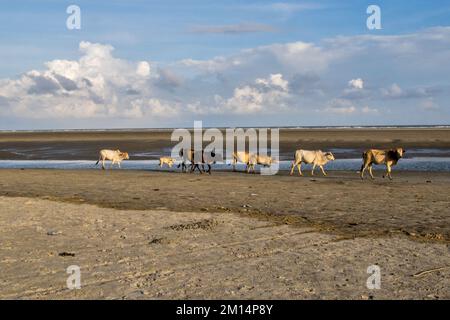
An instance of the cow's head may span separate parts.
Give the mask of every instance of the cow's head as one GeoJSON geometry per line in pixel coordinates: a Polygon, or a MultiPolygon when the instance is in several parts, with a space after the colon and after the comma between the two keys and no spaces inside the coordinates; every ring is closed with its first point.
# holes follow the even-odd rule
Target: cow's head
{"type": "Polygon", "coordinates": [[[205,152],[205,150],[202,152],[204,152],[204,156],[207,163],[212,164],[216,164],[217,159],[216,158],[218,155],[215,150],[215,148],[214,148],[209,152],[205,152]]]}
{"type": "Polygon", "coordinates": [[[404,153],[407,151],[402,148],[396,148],[395,150],[396,154],[397,152],[398,158],[402,158],[404,153]]]}
{"type": "Polygon", "coordinates": [[[326,152],[325,155],[326,159],[330,161],[336,160],[335,159],[334,155],[330,152],[326,152]]]}
{"type": "Polygon", "coordinates": [[[128,160],[129,158],[129,154],[126,152],[122,152],[121,154],[121,158],[124,159],[128,160]]]}

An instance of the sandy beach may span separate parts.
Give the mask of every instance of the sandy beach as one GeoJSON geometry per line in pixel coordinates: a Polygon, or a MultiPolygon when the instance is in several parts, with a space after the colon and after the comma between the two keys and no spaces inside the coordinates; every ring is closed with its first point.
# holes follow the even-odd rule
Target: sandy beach
{"type": "Polygon", "coordinates": [[[330,172],[328,177],[290,177],[285,173],[275,176],[248,175],[243,173],[215,172],[211,175],[187,174],[175,172],[76,170],[0,170],[0,223],[3,227],[0,236],[0,268],[2,272],[0,298],[47,299],[61,298],[126,299],[220,298],[231,299],[450,299],[450,273],[450,173],[394,172],[395,181],[381,179],[361,181],[355,172],[330,172]],[[77,264],[81,271],[81,290],[69,290],[66,286],[66,267],[77,264]],[[369,265],[379,265],[381,272],[381,289],[369,290],[366,286],[369,265]]]}

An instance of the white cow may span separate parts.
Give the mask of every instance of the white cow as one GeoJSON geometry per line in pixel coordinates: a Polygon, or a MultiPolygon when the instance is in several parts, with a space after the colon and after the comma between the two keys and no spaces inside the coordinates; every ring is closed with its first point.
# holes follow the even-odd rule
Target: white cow
{"type": "Polygon", "coordinates": [[[251,159],[251,155],[249,152],[243,151],[239,151],[237,152],[233,152],[232,157],[233,157],[232,162],[233,167],[233,171],[236,171],[235,168],[237,162],[243,163],[246,164],[247,168],[246,169],[248,172],[250,157],[251,159]]]}
{"type": "Polygon", "coordinates": [[[249,174],[251,171],[255,172],[255,167],[257,164],[266,167],[270,167],[272,164],[278,162],[270,156],[264,155],[260,155],[252,154],[251,156],[250,154],[247,171],[249,174]]]}
{"type": "Polygon", "coordinates": [[[105,167],[105,160],[110,160],[111,164],[110,168],[112,168],[114,164],[118,164],[119,168],[121,168],[120,162],[124,160],[129,159],[129,156],[127,152],[122,152],[118,149],[116,150],[112,150],[104,149],[99,152],[99,159],[96,163],[97,166],[100,161],[102,161],[102,168],[104,171],[105,167]]]}
{"type": "Polygon", "coordinates": [[[297,150],[295,153],[295,159],[293,163],[291,168],[290,175],[292,175],[296,166],[300,175],[302,175],[301,166],[302,162],[308,164],[313,164],[311,175],[314,175],[315,166],[319,166],[324,176],[327,175],[324,170],[323,166],[330,161],[335,160],[334,155],[330,152],[323,152],[319,150],[314,151],[302,150],[297,150]]]}

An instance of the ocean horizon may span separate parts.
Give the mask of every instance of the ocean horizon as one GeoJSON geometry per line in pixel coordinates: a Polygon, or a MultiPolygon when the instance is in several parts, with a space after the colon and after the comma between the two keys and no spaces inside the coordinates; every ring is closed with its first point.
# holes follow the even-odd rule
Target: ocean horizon
{"type": "MultiPolygon", "coordinates": [[[[254,129],[267,128],[273,129],[277,128],[285,130],[318,129],[450,129],[450,124],[448,125],[347,125],[325,126],[231,126],[227,127],[223,126],[206,126],[202,127],[203,129],[218,128],[216,129],[239,128],[256,128],[254,129]]],[[[82,128],[60,129],[0,129],[0,133],[29,132],[35,133],[44,132],[108,132],[121,131],[126,132],[157,131],[167,131],[177,129],[193,129],[193,127],[181,127],[169,127],[139,128],[82,128]]]]}

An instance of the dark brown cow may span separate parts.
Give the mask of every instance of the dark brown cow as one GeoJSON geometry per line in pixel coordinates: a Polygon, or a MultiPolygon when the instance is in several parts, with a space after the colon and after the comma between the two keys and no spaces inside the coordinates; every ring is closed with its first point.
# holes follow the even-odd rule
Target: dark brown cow
{"type": "Polygon", "coordinates": [[[186,172],[187,167],[186,160],[189,160],[191,163],[191,168],[190,172],[194,172],[196,168],[197,168],[201,174],[205,171],[204,166],[207,165],[208,167],[207,173],[211,174],[211,163],[215,163],[214,159],[216,155],[214,150],[209,153],[207,153],[203,150],[195,152],[194,149],[180,149],[179,155],[182,159],[181,163],[178,167],[182,166],[182,172],[186,172]],[[200,164],[202,165],[202,169],[200,168],[200,164]]]}

